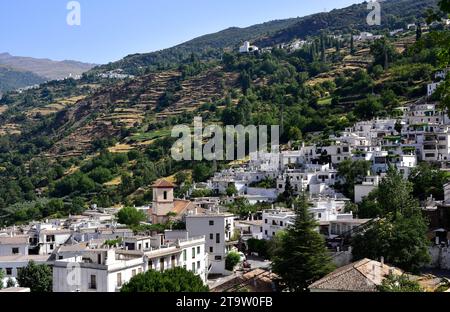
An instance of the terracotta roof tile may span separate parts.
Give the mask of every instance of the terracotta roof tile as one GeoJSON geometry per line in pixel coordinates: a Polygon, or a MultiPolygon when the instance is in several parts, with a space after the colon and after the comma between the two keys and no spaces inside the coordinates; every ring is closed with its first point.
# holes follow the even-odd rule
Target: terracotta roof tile
{"type": "Polygon", "coordinates": [[[359,261],[342,267],[338,269],[312,284],[309,288],[312,289],[317,289],[333,291],[364,292],[377,292],[377,285],[381,285],[382,281],[390,272],[392,269],[394,274],[402,274],[402,271],[396,268],[385,265],[382,266],[380,262],[375,261],[368,259],[364,259],[359,261]]]}
{"type": "Polygon", "coordinates": [[[168,181],[164,179],[161,179],[157,181],[151,186],[154,188],[174,188],[175,186],[175,185],[168,181]]]}

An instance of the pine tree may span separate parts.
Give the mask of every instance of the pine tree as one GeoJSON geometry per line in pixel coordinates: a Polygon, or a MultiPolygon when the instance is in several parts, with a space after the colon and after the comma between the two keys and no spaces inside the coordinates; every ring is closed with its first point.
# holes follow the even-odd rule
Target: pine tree
{"type": "Polygon", "coordinates": [[[309,212],[309,206],[306,197],[303,195],[295,204],[296,219],[294,223],[281,238],[281,245],[275,252],[272,265],[273,271],[279,275],[286,286],[290,291],[297,292],[306,292],[309,285],[331,272],[334,268],[327,250],[324,239],[317,230],[318,225],[309,212]]]}

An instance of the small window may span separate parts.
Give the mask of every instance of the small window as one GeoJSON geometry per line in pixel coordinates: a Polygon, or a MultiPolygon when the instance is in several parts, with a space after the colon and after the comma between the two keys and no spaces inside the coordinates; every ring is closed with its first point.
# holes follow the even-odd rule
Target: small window
{"type": "Polygon", "coordinates": [[[212,250],[214,250],[213,247],[210,247],[209,249],[210,253],[211,253],[215,252],[212,250]]]}
{"type": "Polygon", "coordinates": [[[216,243],[219,244],[220,242],[220,233],[217,233],[216,236],[216,243]]]}
{"type": "Polygon", "coordinates": [[[265,219],[265,224],[269,223],[268,222],[268,219],[265,219]]]}
{"type": "Polygon", "coordinates": [[[117,273],[117,286],[120,287],[122,286],[122,273],[117,273]]]}
{"type": "Polygon", "coordinates": [[[12,248],[12,254],[14,255],[19,254],[19,248],[12,248]]]}
{"type": "Polygon", "coordinates": [[[196,255],[195,252],[195,248],[192,248],[192,259],[195,259],[196,255]]]}
{"type": "Polygon", "coordinates": [[[11,276],[12,274],[12,268],[6,268],[6,274],[7,276],[11,276]]]}
{"type": "Polygon", "coordinates": [[[215,256],[215,260],[217,261],[221,261],[222,259],[222,257],[220,256],[215,256]]]}
{"type": "Polygon", "coordinates": [[[89,289],[95,290],[97,289],[96,276],[97,275],[91,275],[90,278],[89,289]]]}
{"type": "Polygon", "coordinates": [[[192,272],[195,273],[196,273],[196,267],[195,263],[192,263],[192,272]]]}
{"type": "Polygon", "coordinates": [[[138,270],[138,274],[141,274],[142,272],[142,268],[139,268],[138,270]]]}
{"type": "Polygon", "coordinates": [[[210,220],[209,222],[209,226],[214,226],[214,220],[210,220]]]}
{"type": "Polygon", "coordinates": [[[197,248],[197,254],[200,254],[201,251],[199,250],[201,250],[199,245],[197,248]]]}
{"type": "Polygon", "coordinates": [[[211,233],[210,236],[210,240],[213,240],[214,238],[214,234],[211,233]]]}
{"type": "Polygon", "coordinates": [[[187,251],[185,250],[183,250],[183,260],[186,261],[187,261],[187,251]]]}
{"type": "Polygon", "coordinates": [[[136,271],[134,268],[132,271],[132,277],[136,276],[136,271]]]}
{"type": "Polygon", "coordinates": [[[197,261],[197,270],[200,270],[201,264],[201,262],[199,261],[197,261]]]}
{"type": "Polygon", "coordinates": [[[168,195],[167,191],[163,191],[165,192],[163,194],[164,200],[167,200],[168,199],[168,195]]]}

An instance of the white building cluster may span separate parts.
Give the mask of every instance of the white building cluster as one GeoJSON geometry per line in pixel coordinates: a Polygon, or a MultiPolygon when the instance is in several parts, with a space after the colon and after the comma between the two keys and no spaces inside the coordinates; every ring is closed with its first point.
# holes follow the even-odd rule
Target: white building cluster
{"type": "Polygon", "coordinates": [[[113,220],[114,216],[97,212],[90,211],[82,216],[71,216],[65,219],[51,220],[41,223],[35,223],[19,228],[11,228],[0,231],[0,268],[5,274],[3,285],[10,279],[16,280],[19,271],[33,261],[38,264],[45,264],[53,267],[53,292],[111,292],[120,291],[121,287],[135,275],[151,269],[161,271],[177,267],[182,267],[195,273],[206,283],[209,274],[230,274],[225,269],[225,259],[228,252],[233,249],[232,241],[234,230],[234,216],[213,211],[201,212],[192,211],[186,218],[187,231],[167,231],[163,234],[155,234],[151,236],[134,235],[133,231],[119,225],[113,220]]]}

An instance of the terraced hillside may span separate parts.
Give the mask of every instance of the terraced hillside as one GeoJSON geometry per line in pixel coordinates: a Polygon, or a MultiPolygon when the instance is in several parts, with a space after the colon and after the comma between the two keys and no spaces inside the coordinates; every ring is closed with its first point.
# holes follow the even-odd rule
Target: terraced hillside
{"type": "Polygon", "coordinates": [[[58,140],[46,155],[50,157],[70,157],[82,155],[91,150],[92,144],[95,140],[118,136],[123,129],[137,128],[141,129],[153,121],[162,121],[171,116],[178,115],[194,111],[199,108],[202,104],[209,103],[224,96],[225,91],[235,85],[238,75],[234,73],[223,73],[220,67],[209,70],[199,75],[180,82],[181,88],[175,92],[176,101],[169,106],[161,110],[157,110],[159,101],[166,91],[171,81],[180,79],[181,72],[175,71],[167,71],[143,76],[123,85],[107,88],[92,96],[81,100],[64,110],[60,117],[64,121],[64,125],[58,129],[58,140]]]}

